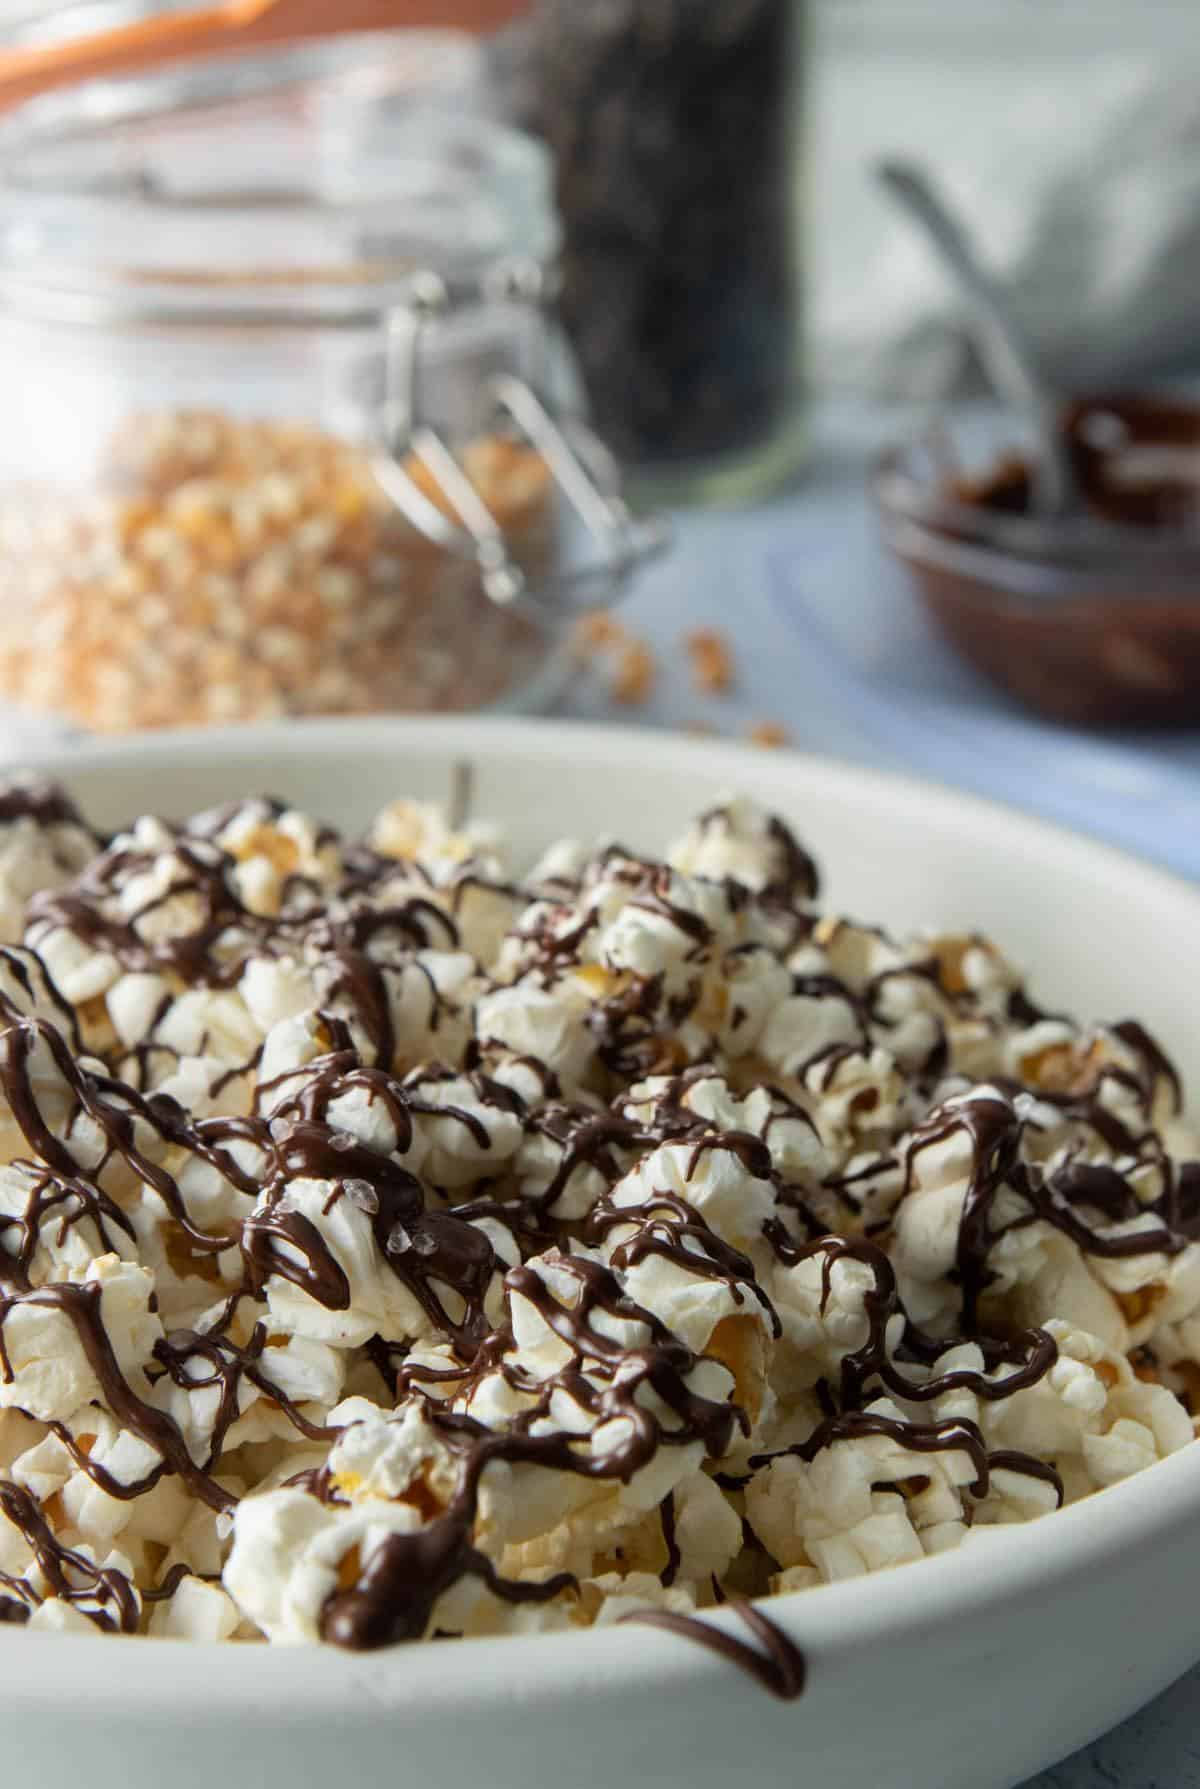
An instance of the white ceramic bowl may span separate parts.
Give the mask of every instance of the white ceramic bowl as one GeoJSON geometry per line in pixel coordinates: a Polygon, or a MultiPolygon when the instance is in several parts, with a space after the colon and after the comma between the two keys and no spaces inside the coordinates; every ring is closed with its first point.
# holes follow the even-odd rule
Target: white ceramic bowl
{"type": "MultiPolygon", "coordinates": [[[[1200,1654],[1192,1560],[1200,1508],[1200,1448],[1188,1448],[1140,1475],[1030,1526],[982,1534],[962,1550],[870,1578],[775,1599],[769,1613],[808,1653],[809,1685],[799,1702],[778,1704],[732,1666],[669,1634],[629,1625],[570,1636],[429,1645],[369,1655],[31,1635],[0,1627],[4,1762],[42,1789],[252,1789],[388,1784],[388,1789],[527,1789],[542,1784],[709,1788],[802,1781],[828,1789],[999,1789],[1081,1746],[1165,1686],[1200,1654]]],[[[445,797],[456,759],[475,768],[474,812],[501,820],[522,852],[563,834],[617,833],[632,846],[659,847],[720,788],[739,788],[770,804],[794,824],[824,866],[831,905],[900,927],[932,920],[988,930],[1033,972],[1035,989],[1091,1015],[1144,1017],[1192,1080],[1200,1079],[1200,1042],[1194,1018],[1200,935],[1200,892],[1118,853],[1005,810],[938,789],[813,759],[635,732],[507,721],[334,722],[88,747],[43,764],[66,779],[95,820],[113,824],[146,809],[174,815],[247,791],[279,793],[350,829],[396,792],[445,797]]]]}

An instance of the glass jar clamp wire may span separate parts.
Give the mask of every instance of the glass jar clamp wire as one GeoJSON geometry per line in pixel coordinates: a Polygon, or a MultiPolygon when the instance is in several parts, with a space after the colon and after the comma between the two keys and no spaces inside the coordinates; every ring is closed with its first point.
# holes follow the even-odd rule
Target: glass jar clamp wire
{"type": "Polygon", "coordinates": [[[0,119],[0,354],[12,426],[0,432],[0,698],[100,730],[327,713],[547,707],[575,670],[569,624],[577,609],[613,602],[665,535],[660,523],[635,521],[622,504],[618,468],[573,408],[580,382],[556,322],[553,287],[558,242],[545,149],[488,119],[469,86],[452,105],[443,89],[371,44],[292,49],[46,96],[0,119]]]}
{"type": "Polygon", "coordinates": [[[500,607],[528,601],[544,613],[564,617],[613,602],[623,595],[636,569],[669,544],[670,529],[663,516],[634,517],[624,500],[618,463],[592,428],[551,396],[555,366],[562,364],[567,350],[554,314],[555,275],[533,258],[509,258],[473,278],[456,279],[426,268],[413,276],[405,299],[387,315],[384,391],[372,468],[381,487],[410,523],[441,549],[476,563],[485,594],[500,607]],[[445,434],[437,428],[424,404],[424,349],[432,329],[456,313],[488,303],[515,308],[530,327],[517,329],[525,365],[491,372],[481,383],[474,436],[503,435],[528,446],[541,458],[593,551],[582,564],[565,563],[554,575],[531,581],[502,523],[484,501],[445,434]],[[419,481],[415,468],[422,467],[445,504],[440,504],[419,481]]]}

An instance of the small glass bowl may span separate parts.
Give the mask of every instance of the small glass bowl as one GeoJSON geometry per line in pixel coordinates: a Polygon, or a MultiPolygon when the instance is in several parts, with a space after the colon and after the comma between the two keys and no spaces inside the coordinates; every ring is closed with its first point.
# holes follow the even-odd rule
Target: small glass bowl
{"type": "MultiPolygon", "coordinates": [[[[1175,727],[1200,724],[1200,531],[1194,523],[1161,528],[1124,525],[1091,513],[1059,523],[1023,513],[1019,458],[999,462],[1011,488],[999,491],[994,458],[990,506],[970,500],[973,487],[949,433],[941,428],[882,455],[871,482],[885,544],[908,571],[932,618],[947,639],[971,664],[1032,709],[1059,722],[1100,727],[1175,727]]],[[[1064,419],[1078,466],[1094,448],[1095,418],[1138,417],[1139,400],[1096,400],[1072,407],[1064,419]]],[[[1200,502],[1200,410],[1194,411],[1196,496],[1200,502]]]]}

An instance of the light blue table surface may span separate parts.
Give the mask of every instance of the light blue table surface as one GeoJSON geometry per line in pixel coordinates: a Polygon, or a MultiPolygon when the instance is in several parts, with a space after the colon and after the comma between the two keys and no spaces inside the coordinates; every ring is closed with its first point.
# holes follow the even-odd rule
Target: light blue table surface
{"type": "MultiPolygon", "coordinates": [[[[632,630],[654,646],[662,670],[652,701],[626,718],[661,726],[702,726],[738,737],[763,718],[781,721],[798,747],[952,782],[1106,838],[1200,879],[1200,714],[1195,733],[1141,738],[1064,731],[1034,722],[959,663],[930,630],[902,578],[887,562],[875,541],[863,481],[864,466],[890,425],[878,412],[842,404],[821,414],[809,473],[795,490],[751,511],[683,515],[672,554],[646,573],[621,614],[632,630]],[[721,628],[735,646],[739,683],[726,697],[701,697],[692,690],[681,641],[686,629],[707,624],[721,628]]],[[[1025,1787],[1033,1789],[1200,1789],[1200,1666],[1123,1726],[1025,1787]]],[[[582,717],[612,718],[614,711],[598,681],[586,680],[570,692],[562,711],[582,717]]]]}
{"type": "MultiPolygon", "coordinates": [[[[737,736],[765,716],[785,723],[796,746],[953,782],[1109,840],[1200,879],[1200,712],[1194,733],[1146,736],[1078,732],[1039,723],[964,665],[934,633],[900,571],[888,562],[876,540],[864,484],[864,467],[890,425],[878,411],[843,404],[818,417],[819,436],[807,477],[795,489],[754,510],[679,516],[674,551],[646,572],[621,614],[658,652],[662,674],[653,701],[626,718],[669,726],[701,725],[737,736]],[[718,625],[736,645],[738,689],[720,700],[694,694],[680,642],[687,628],[718,625]]],[[[614,711],[600,686],[584,684],[563,704],[565,713],[612,718],[614,711]]]]}

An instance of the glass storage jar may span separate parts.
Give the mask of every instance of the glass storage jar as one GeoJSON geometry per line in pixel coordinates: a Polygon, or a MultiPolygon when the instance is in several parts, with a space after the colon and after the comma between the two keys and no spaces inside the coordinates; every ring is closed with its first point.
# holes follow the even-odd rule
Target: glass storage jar
{"type": "Polygon", "coordinates": [[[530,23],[516,31],[507,55],[515,112],[545,137],[555,155],[557,200],[563,220],[563,311],[598,422],[643,492],[657,501],[744,501],[760,496],[794,472],[806,449],[803,349],[809,0],[533,0],[530,23]]]}
{"type": "MultiPolygon", "coordinates": [[[[579,606],[611,598],[660,535],[625,512],[611,459],[574,415],[575,383],[548,302],[558,239],[545,152],[532,141],[405,77],[364,97],[348,39],[325,45],[202,62],[124,82],[94,83],[33,100],[0,120],[0,495],[0,697],[100,730],[258,719],[303,713],[535,706],[553,697],[568,661],[566,619],[579,606]]],[[[380,71],[380,45],[365,39],[364,65],[380,71]]]]}

